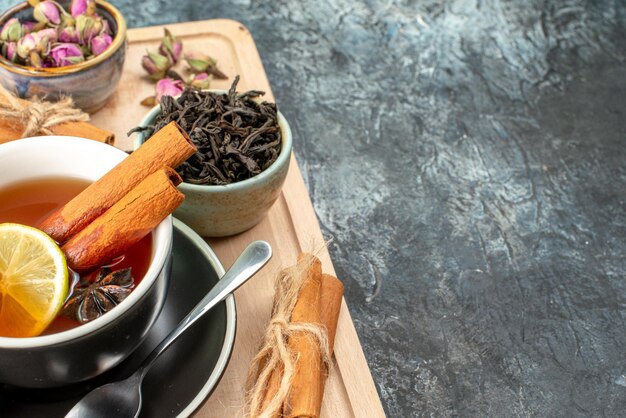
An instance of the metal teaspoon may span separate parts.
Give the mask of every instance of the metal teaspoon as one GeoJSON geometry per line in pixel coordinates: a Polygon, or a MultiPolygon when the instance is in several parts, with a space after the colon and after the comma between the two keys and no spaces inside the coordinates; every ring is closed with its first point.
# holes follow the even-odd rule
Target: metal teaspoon
{"type": "Polygon", "coordinates": [[[134,373],[126,379],[101,386],[88,393],[67,413],[66,418],[77,418],[81,417],[98,418],[108,418],[112,417],[123,418],[133,418],[138,416],[141,410],[142,404],[141,385],[144,377],[159,356],[168,349],[175,340],[196,321],[249,279],[271,258],[272,252],[270,245],[263,241],[255,241],[246,248],[220,280],[178,325],[148,356],[134,373]]]}

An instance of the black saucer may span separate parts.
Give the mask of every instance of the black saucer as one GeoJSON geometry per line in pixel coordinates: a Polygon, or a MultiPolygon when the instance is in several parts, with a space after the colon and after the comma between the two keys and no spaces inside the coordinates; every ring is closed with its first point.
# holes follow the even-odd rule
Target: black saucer
{"type": "MultiPolygon", "coordinates": [[[[180,221],[174,220],[173,267],[165,306],[143,344],[125,361],[110,371],[92,380],[63,388],[47,389],[22,389],[0,385],[0,417],[63,417],[84,394],[95,387],[128,377],[152,350],[203,297],[223,273],[223,269],[217,258],[200,237],[180,221]]],[[[145,378],[142,389],[144,404],[140,417],[167,417],[188,416],[202,403],[214,388],[222,375],[228,362],[234,341],[235,329],[235,312],[234,299],[232,295],[191,327],[157,362],[145,378]]]]}

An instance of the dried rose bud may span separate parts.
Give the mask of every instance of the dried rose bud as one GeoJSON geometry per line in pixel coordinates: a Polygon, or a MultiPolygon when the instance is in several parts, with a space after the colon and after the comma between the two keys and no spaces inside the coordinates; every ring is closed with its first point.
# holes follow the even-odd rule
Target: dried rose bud
{"type": "Polygon", "coordinates": [[[216,61],[207,55],[201,53],[195,52],[185,53],[185,59],[190,67],[190,71],[194,73],[200,73],[205,72],[210,67],[216,66],[216,61]]]}
{"type": "Polygon", "coordinates": [[[92,17],[85,15],[79,15],[76,19],[76,29],[78,32],[80,41],[84,45],[89,45],[92,38],[100,34],[103,28],[102,19],[97,17],[92,17]]]}
{"type": "Polygon", "coordinates": [[[59,67],[76,64],[84,61],[83,53],[81,49],[78,45],[69,43],[62,43],[57,45],[51,49],[50,54],[53,60],[54,60],[55,66],[59,67]]]}
{"type": "Polygon", "coordinates": [[[176,96],[182,93],[184,89],[184,83],[179,80],[174,80],[169,78],[165,78],[158,81],[156,85],[156,102],[160,101],[163,96],[176,96]]]}
{"type": "Polygon", "coordinates": [[[38,22],[43,23],[57,25],[61,23],[61,17],[60,6],[54,2],[49,0],[45,0],[37,4],[33,9],[33,16],[38,22]]]}
{"type": "Polygon", "coordinates": [[[142,59],[141,64],[145,71],[152,77],[153,75],[155,78],[160,71],[157,66],[155,62],[147,55],[146,55],[142,57],[142,59]]]}
{"type": "Polygon", "coordinates": [[[197,89],[206,89],[210,87],[211,77],[206,73],[201,73],[199,74],[195,74],[189,83],[190,86],[197,89]]]}
{"type": "Polygon", "coordinates": [[[73,26],[67,26],[64,28],[59,33],[59,34],[58,38],[60,42],[67,43],[78,43],[79,41],[79,35],[75,27],[73,26]]]}
{"type": "Polygon", "coordinates": [[[16,52],[17,44],[16,42],[8,42],[2,44],[2,55],[8,59],[13,62],[15,62],[17,56],[16,52]]]}
{"type": "Polygon", "coordinates": [[[40,66],[41,60],[40,54],[46,52],[50,49],[51,44],[57,42],[57,35],[55,30],[50,28],[27,34],[17,42],[16,52],[18,56],[25,60],[28,60],[33,66],[40,66]]]}
{"type": "Polygon", "coordinates": [[[111,35],[106,34],[102,34],[97,36],[92,39],[90,44],[93,55],[98,55],[102,53],[111,45],[112,41],[111,35]]]}
{"type": "Polygon", "coordinates": [[[24,32],[22,25],[17,18],[10,18],[5,24],[0,32],[0,40],[7,42],[14,42],[19,40],[23,36],[24,32]]]}
{"type": "Polygon", "coordinates": [[[58,35],[56,30],[51,28],[43,29],[36,32],[30,34],[34,35],[37,42],[37,50],[40,52],[44,52],[49,50],[50,46],[58,40],[58,35]]]}
{"type": "Polygon", "coordinates": [[[35,28],[36,24],[35,22],[27,21],[26,22],[22,22],[22,28],[23,34],[26,34],[32,32],[35,28]]]}
{"type": "Polygon", "coordinates": [[[30,52],[35,50],[37,46],[37,42],[35,34],[28,34],[23,37],[17,42],[16,52],[20,57],[24,59],[28,58],[30,52]]]}
{"type": "Polygon", "coordinates": [[[113,33],[110,27],[110,26],[109,22],[105,19],[103,19],[102,22],[103,24],[100,34],[104,34],[113,35],[113,33]]]}
{"type": "Polygon", "coordinates": [[[182,51],[182,42],[178,41],[171,33],[168,29],[164,29],[165,34],[163,38],[162,42],[159,48],[159,52],[164,56],[169,57],[173,64],[176,64],[180,58],[182,51]]]}
{"type": "Polygon", "coordinates": [[[81,15],[95,16],[96,12],[96,5],[95,0],[72,0],[70,8],[70,12],[73,17],[77,17],[81,15]]]}
{"type": "Polygon", "coordinates": [[[13,62],[15,62],[17,55],[17,51],[16,53],[17,47],[17,43],[15,42],[10,42],[6,44],[7,48],[6,53],[6,57],[13,62]]]}
{"type": "Polygon", "coordinates": [[[148,52],[148,54],[142,58],[142,64],[143,68],[147,71],[151,79],[155,80],[159,80],[164,77],[167,72],[172,66],[172,62],[166,57],[157,53],[148,52]]]}

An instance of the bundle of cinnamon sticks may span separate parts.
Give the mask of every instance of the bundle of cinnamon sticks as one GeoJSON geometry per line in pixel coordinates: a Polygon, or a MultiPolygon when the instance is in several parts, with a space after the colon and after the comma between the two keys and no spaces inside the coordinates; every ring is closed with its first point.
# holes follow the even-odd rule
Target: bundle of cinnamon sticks
{"type": "MultiPolygon", "coordinates": [[[[25,110],[34,105],[31,102],[14,96],[3,88],[0,88],[0,110],[4,109],[6,114],[7,113],[13,116],[0,118],[0,143],[8,142],[14,140],[22,138],[25,130],[29,131],[27,124],[32,123],[28,114],[25,110]]],[[[56,135],[72,136],[89,139],[108,144],[113,145],[115,137],[113,133],[99,128],[85,121],[74,121],[55,124],[48,127],[51,132],[56,135]]],[[[39,123],[47,126],[43,119],[48,115],[40,115],[39,111],[45,109],[45,106],[40,106],[37,112],[37,118],[39,123]]],[[[61,120],[64,118],[56,118],[61,120]]]]}
{"type": "Polygon", "coordinates": [[[186,134],[176,123],[172,122],[160,130],[133,153],[61,208],[53,213],[38,226],[62,245],[69,267],[79,272],[100,266],[123,253],[149,233],[182,203],[184,195],[175,188],[183,180],[173,169],[195,153],[196,149],[186,134]]]}
{"type": "Polygon", "coordinates": [[[323,274],[320,260],[311,254],[301,253],[296,266],[283,270],[278,278],[272,316],[262,348],[254,360],[249,379],[248,416],[273,418],[284,417],[318,418],[320,414],[325,383],[332,353],[344,288],[342,283],[334,276],[323,274]]]}

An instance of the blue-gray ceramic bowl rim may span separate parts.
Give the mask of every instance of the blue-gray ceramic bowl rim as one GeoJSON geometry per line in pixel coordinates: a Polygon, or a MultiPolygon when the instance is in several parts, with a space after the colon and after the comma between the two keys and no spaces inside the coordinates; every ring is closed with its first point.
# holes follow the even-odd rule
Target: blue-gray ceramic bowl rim
{"type": "MultiPolygon", "coordinates": [[[[279,168],[288,163],[291,156],[292,144],[292,134],[289,124],[280,111],[277,111],[277,118],[279,125],[283,134],[281,138],[281,150],[277,158],[269,167],[258,174],[248,179],[225,185],[200,185],[183,182],[179,187],[185,189],[199,192],[220,191],[224,192],[229,191],[236,191],[249,189],[261,184],[279,168]]],[[[139,126],[144,127],[149,125],[156,117],[160,111],[160,105],[156,104],[146,115],[141,121],[139,126]]],[[[135,151],[144,141],[145,133],[137,133],[133,145],[135,151]]],[[[210,89],[206,91],[217,93],[226,94],[227,90],[210,89]]]]}
{"type": "MultiPolygon", "coordinates": [[[[211,393],[219,382],[225,371],[232,354],[236,333],[236,307],[234,295],[230,294],[225,300],[226,308],[226,331],[221,351],[216,364],[205,384],[188,405],[177,416],[181,418],[190,416],[204,401],[211,393]]],[[[188,226],[178,219],[173,218],[173,223],[174,227],[191,240],[207,259],[218,275],[220,279],[224,275],[225,271],[217,256],[206,242],[188,226]]]]}
{"type": "MultiPolygon", "coordinates": [[[[125,20],[121,12],[113,5],[103,0],[97,0],[97,6],[106,11],[115,21],[117,29],[111,45],[101,54],[88,61],[68,66],[52,68],[39,68],[20,65],[16,64],[5,58],[0,53],[0,66],[13,74],[18,74],[24,76],[49,77],[55,77],[78,73],[80,71],[92,68],[105,61],[112,56],[125,44],[127,33],[127,29],[125,20]]],[[[12,16],[26,8],[30,7],[27,2],[22,2],[8,9],[0,14],[0,26],[12,16]]]]}

